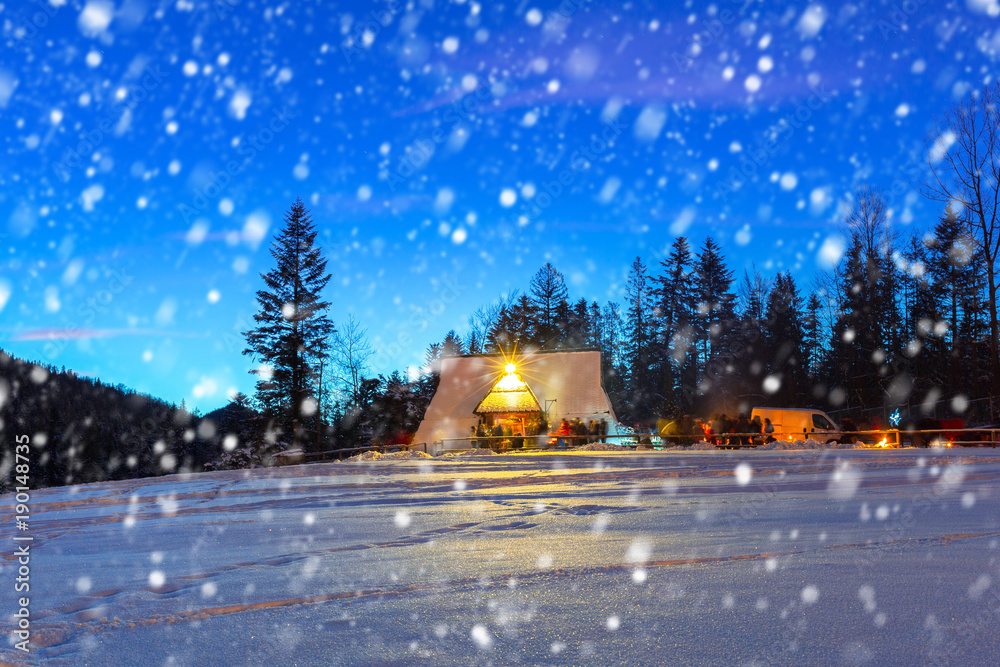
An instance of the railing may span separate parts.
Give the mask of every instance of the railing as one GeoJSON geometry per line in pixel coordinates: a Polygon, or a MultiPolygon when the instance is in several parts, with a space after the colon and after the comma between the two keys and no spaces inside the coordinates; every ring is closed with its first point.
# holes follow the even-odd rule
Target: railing
{"type": "Polygon", "coordinates": [[[723,449],[754,448],[773,440],[784,441],[814,439],[820,442],[846,442],[878,448],[899,448],[905,446],[931,446],[936,440],[942,446],[985,446],[996,447],[1000,442],[1000,429],[974,429],[901,430],[896,429],[853,431],[830,433],[778,431],[771,434],[747,433],[728,433],[707,435],[655,434],[625,434],[598,436],[557,435],[446,438],[434,442],[434,454],[444,450],[446,443],[456,442],[469,443],[472,448],[493,448],[500,451],[511,451],[541,449],[568,449],[596,442],[612,442],[616,440],[624,447],[648,446],[660,448],[670,446],[690,446],[704,441],[723,449]],[[537,447],[537,443],[544,443],[544,447],[537,447]]]}
{"type": "Polygon", "coordinates": [[[906,430],[898,431],[901,441],[904,436],[908,436],[911,443],[917,442],[919,446],[932,443],[936,440],[943,446],[990,446],[994,448],[1000,443],[1000,429],[966,428],[960,429],[941,428],[930,430],[906,430]]]}
{"type": "MultiPolygon", "coordinates": [[[[658,434],[561,435],[551,434],[529,435],[493,436],[454,438],[443,438],[433,442],[435,446],[442,445],[442,451],[450,451],[443,446],[447,443],[456,442],[469,443],[472,449],[492,449],[502,451],[573,448],[587,444],[608,442],[614,439],[636,441],[623,443],[627,446],[643,444],[650,445],[652,439],[661,439],[658,434]]],[[[451,448],[452,452],[458,448],[451,448]]]]}
{"type": "Polygon", "coordinates": [[[937,445],[946,447],[967,446],[987,446],[995,448],[1000,444],[1000,429],[967,429],[905,430],[892,429],[885,430],[847,431],[836,433],[803,433],[783,431],[770,434],[746,433],[729,433],[708,435],[648,434],[570,435],[501,436],[446,438],[429,443],[393,444],[389,443],[300,454],[301,460],[307,462],[337,460],[358,453],[377,451],[384,454],[391,450],[416,450],[435,455],[445,451],[445,444],[455,442],[470,443],[473,449],[487,448],[502,451],[560,450],[576,448],[588,444],[618,441],[622,447],[648,446],[652,447],[689,446],[703,442],[714,443],[716,448],[727,449],[754,448],[769,442],[768,437],[781,441],[801,440],[811,438],[823,442],[847,440],[874,448],[898,448],[908,445],[917,447],[937,445]]]}
{"type": "MultiPolygon", "coordinates": [[[[828,443],[834,441],[865,445],[875,448],[899,448],[907,445],[917,447],[931,446],[935,444],[946,447],[961,446],[989,446],[995,448],[1000,442],[1000,429],[978,429],[974,428],[958,429],[941,428],[932,430],[900,429],[853,431],[845,431],[837,433],[795,432],[782,431],[769,434],[774,440],[783,441],[802,440],[809,438],[828,443]]],[[[726,433],[709,436],[703,440],[714,442],[718,448],[756,447],[770,441],[767,434],[726,433]]],[[[665,436],[673,441],[684,436],[665,436]]]]}

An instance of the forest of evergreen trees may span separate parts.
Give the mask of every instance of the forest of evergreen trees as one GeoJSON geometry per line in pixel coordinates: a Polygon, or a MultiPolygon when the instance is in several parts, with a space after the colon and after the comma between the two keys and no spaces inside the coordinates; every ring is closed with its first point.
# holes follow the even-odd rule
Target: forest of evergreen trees
{"type": "MultiPolygon", "coordinates": [[[[265,464],[269,455],[295,444],[307,451],[324,451],[404,440],[416,431],[438,383],[437,360],[449,355],[588,348],[601,350],[604,384],[622,424],[652,426],[659,418],[747,411],[753,406],[816,407],[863,424],[899,408],[906,425],[927,417],[962,416],[971,426],[996,420],[992,399],[997,378],[992,369],[989,259],[985,259],[970,227],[951,207],[931,230],[902,232],[890,223],[884,194],[864,186],[856,194],[843,221],[844,250],[832,268],[801,287],[787,271],[766,277],[753,267],[736,275],[713,237],[694,244],[686,237],[676,237],[665,254],[648,263],[637,256],[627,268],[623,303],[571,298],[563,276],[550,262],[540,268],[524,291],[514,290],[473,312],[462,335],[452,331],[428,348],[421,371],[414,377],[372,375],[367,361],[375,354],[362,325],[352,318],[337,328],[325,318],[326,305],[314,291],[292,308],[283,290],[296,285],[293,271],[280,270],[265,276],[276,293],[258,292],[263,314],[258,319],[257,352],[288,366],[261,376],[254,400],[239,394],[229,406],[202,417],[152,397],[0,353],[0,424],[6,431],[29,434],[33,438],[36,484],[46,486],[265,464]],[[303,408],[291,412],[292,395],[303,408]],[[321,326],[309,332],[310,317],[321,326]]],[[[319,251],[300,240],[315,234],[299,201],[273,251],[289,265],[294,254],[280,255],[281,248],[308,249],[314,262],[294,264],[321,287],[326,281],[319,251]]],[[[0,480],[10,481],[10,456],[0,464],[0,480]]]]}
{"type": "Polygon", "coordinates": [[[510,293],[472,315],[464,338],[453,332],[429,353],[484,353],[539,349],[595,348],[602,351],[605,387],[623,424],[650,424],[659,417],[745,411],[756,405],[816,407],[862,420],[899,408],[905,417],[964,415],[971,424],[991,419],[990,401],[989,327],[984,263],[967,228],[955,215],[945,215],[931,231],[903,233],[888,223],[884,194],[866,186],[859,191],[844,222],[845,251],[832,270],[818,275],[809,286],[800,286],[787,271],[768,277],[751,268],[737,277],[711,236],[695,247],[687,237],[676,238],[665,256],[649,266],[638,256],[628,268],[624,303],[571,299],[562,275],[549,263],[539,270],[524,293],[510,293]]]}
{"type": "MultiPolygon", "coordinates": [[[[788,271],[766,276],[752,267],[737,275],[711,236],[696,245],[686,237],[676,238],[664,255],[647,262],[638,256],[625,271],[624,301],[599,302],[570,295],[563,275],[550,262],[541,267],[524,290],[512,290],[471,314],[463,334],[452,331],[429,347],[418,377],[372,375],[367,361],[375,354],[362,325],[352,318],[326,334],[321,366],[315,358],[300,375],[311,383],[305,393],[316,398],[318,409],[302,422],[307,434],[299,445],[308,452],[396,441],[415,431],[437,386],[436,360],[447,355],[590,348],[602,351],[604,385],[623,424],[651,426],[659,419],[749,411],[753,406],[816,407],[860,423],[882,420],[898,408],[906,425],[927,417],[963,416],[970,425],[993,420],[987,268],[968,224],[950,211],[931,230],[902,232],[890,223],[886,198],[880,191],[864,186],[850,202],[842,223],[843,251],[832,267],[801,287],[788,271]],[[316,369],[325,367],[322,383],[316,369]]],[[[268,296],[262,303],[283,302],[268,296]]]]}
{"type": "MultiPolygon", "coordinates": [[[[225,436],[231,435],[230,446],[249,443],[253,438],[245,420],[232,420],[228,425],[219,417],[240,409],[235,405],[202,417],[156,398],[138,393],[122,385],[110,386],[98,380],[79,376],[65,370],[17,359],[0,350],[0,430],[7,434],[29,435],[32,447],[31,485],[39,487],[135,478],[201,470],[225,450],[225,436]]],[[[9,489],[13,471],[13,447],[7,447],[0,458],[0,490],[9,489]]]]}

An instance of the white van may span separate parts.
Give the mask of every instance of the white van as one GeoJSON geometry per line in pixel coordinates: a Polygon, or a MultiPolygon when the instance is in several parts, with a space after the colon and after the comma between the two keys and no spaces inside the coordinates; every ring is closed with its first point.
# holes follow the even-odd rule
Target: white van
{"type": "Polygon", "coordinates": [[[840,442],[842,435],[842,431],[826,413],[819,410],[795,408],[765,408],[753,408],[751,415],[751,419],[759,416],[762,424],[766,418],[770,420],[774,427],[773,436],[779,440],[789,440],[811,438],[825,443],[840,442]]]}

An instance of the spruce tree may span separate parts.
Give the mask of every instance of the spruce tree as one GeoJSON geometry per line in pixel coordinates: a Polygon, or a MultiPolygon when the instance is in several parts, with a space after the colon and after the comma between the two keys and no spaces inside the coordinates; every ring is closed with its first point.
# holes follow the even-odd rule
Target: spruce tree
{"type": "Polygon", "coordinates": [[[560,308],[568,297],[568,293],[563,275],[550,263],[546,263],[536,274],[532,279],[529,288],[532,301],[535,307],[536,320],[535,325],[535,338],[543,349],[555,349],[561,340],[561,333],[558,320],[560,308]]]}
{"type": "Polygon", "coordinates": [[[775,279],[773,287],[767,297],[762,357],[766,360],[768,373],[780,381],[775,397],[780,405],[800,405],[807,399],[807,364],[804,343],[805,337],[802,320],[802,301],[791,275],[787,273],[779,273],[775,279]]]}
{"type": "Polygon", "coordinates": [[[693,392],[684,390],[684,384],[681,380],[681,369],[687,357],[692,307],[691,251],[686,237],[678,237],[673,243],[668,257],[659,263],[663,272],[654,277],[654,291],[656,334],[653,342],[654,368],[654,382],[664,397],[663,413],[690,411],[691,405],[687,399],[676,400],[678,387],[683,395],[688,396],[693,392]]]}
{"type": "Polygon", "coordinates": [[[459,356],[465,354],[465,350],[464,343],[455,330],[449,330],[446,335],[441,344],[441,356],[459,356]]]}
{"type": "Polygon", "coordinates": [[[810,381],[818,372],[818,368],[823,352],[821,336],[821,316],[822,304],[817,294],[814,292],[809,295],[806,305],[806,311],[803,317],[803,352],[805,356],[804,364],[810,381]]]}
{"type": "Polygon", "coordinates": [[[616,302],[608,301],[602,312],[602,341],[601,346],[602,374],[605,384],[605,388],[615,407],[617,414],[621,415],[624,395],[624,387],[625,371],[622,352],[623,332],[624,327],[620,312],[620,307],[616,302]]]}
{"type": "Polygon", "coordinates": [[[980,364],[972,342],[981,339],[986,329],[985,319],[979,317],[984,311],[982,284],[983,264],[968,229],[950,207],[934,229],[934,235],[926,242],[926,260],[931,283],[931,296],[934,308],[946,330],[935,339],[947,349],[942,350],[944,368],[941,377],[947,393],[968,393],[968,382],[989,384],[989,379],[980,375],[980,364]]]}
{"type": "Polygon", "coordinates": [[[582,298],[573,304],[570,312],[568,329],[565,339],[565,347],[572,349],[586,348],[587,342],[590,338],[588,305],[585,298],[582,298]]]}
{"type": "Polygon", "coordinates": [[[486,351],[492,353],[501,353],[507,355],[512,354],[517,342],[517,328],[513,311],[515,306],[503,304],[486,336],[486,351]]]}
{"type": "Polygon", "coordinates": [[[626,327],[625,356],[628,373],[626,385],[629,396],[629,408],[626,414],[631,421],[647,420],[654,415],[657,392],[652,385],[651,377],[653,330],[653,299],[651,282],[646,272],[646,267],[637,256],[631,265],[626,287],[626,327]]]}
{"type": "Polygon", "coordinates": [[[852,205],[845,217],[845,225],[850,241],[839,269],[839,311],[831,342],[831,359],[836,365],[836,378],[847,392],[850,407],[875,408],[888,399],[889,404],[898,404],[907,397],[909,379],[899,376],[902,339],[898,301],[899,271],[895,265],[894,248],[896,239],[886,217],[887,201],[880,190],[865,185],[860,188],[852,205]]]}
{"type": "MultiPolygon", "coordinates": [[[[730,290],[733,281],[732,272],[727,268],[720,246],[709,236],[705,241],[695,263],[694,295],[697,305],[693,320],[693,327],[695,338],[694,352],[698,361],[699,385],[708,389],[715,388],[732,370],[732,360],[723,353],[731,338],[730,332],[735,316],[735,297],[730,290]]],[[[721,393],[713,390],[716,395],[721,393]]]]}
{"type": "Polygon", "coordinates": [[[588,337],[586,345],[588,348],[601,349],[604,332],[603,320],[601,308],[597,301],[592,301],[588,310],[588,321],[587,325],[588,337]]]}
{"type": "Polygon", "coordinates": [[[257,398],[263,410],[291,435],[295,444],[302,443],[304,421],[317,410],[314,396],[318,381],[317,373],[319,360],[327,353],[328,340],[336,330],[326,314],[329,305],[320,294],[331,278],[326,269],[327,261],[315,243],[316,231],[303,202],[298,198],[284,217],[284,226],[272,243],[270,252],[276,264],[270,271],[261,275],[266,287],[256,293],[259,309],[254,318],[256,326],[243,333],[248,345],[242,352],[265,366],[267,370],[255,369],[250,372],[259,376],[256,388],[257,398]]]}
{"type": "Polygon", "coordinates": [[[567,340],[570,332],[571,308],[567,298],[562,298],[556,306],[554,322],[555,332],[550,339],[549,349],[564,349],[568,347],[567,340]]]}
{"type": "Polygon", "coordinates": [[[534,329],[536,316],[534,305],[528,295],[522,293],[511,309],[513,328],[515,335],[515,342],[518,350],[537,349],[539,345],[534,329]]]}

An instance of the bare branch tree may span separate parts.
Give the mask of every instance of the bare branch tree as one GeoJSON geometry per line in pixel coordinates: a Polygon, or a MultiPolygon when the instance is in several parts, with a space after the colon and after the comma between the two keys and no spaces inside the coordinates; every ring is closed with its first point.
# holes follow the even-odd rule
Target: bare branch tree
{"type": "Polygon", "coordinates": [[[338,389],[345,394],[349,403],[353,403],[360,392],[362,382],[368,370],[368,361],[375,352],[367,338],[367,329],[362,328],[353,315],[349,315],[347,322],[340,328],[332,340],[331,357],[333,364],[333,378],[338,389]]]}
{"type": "Polygon", "coordinates": [[[465,345],[470,354],[479,354],[483,352],[487,335],[499,313],[499,304],[491,304],[478,308],[468,319],[469,332],[466,338],[465,345]]]}
{"type": "Polygon", "coordinates": [[[468,319],[469,332],[466,338],[465,345],[469,354],[480,354],[485,350],[490,332],[494,330],[504,310],[509,309],[515,304],[520,293],[516,289],[507,294],[501,293],[496,300],[477,309],[468,319]]]}
{"type": "Polygon", "coordinates": [[[924,184],[924,194],[930,198],[961,210],[956,212],[972,232],[976,248],[984,260],[987,281],[990,334],[989,343],[992,395],[1000,395],[1000,330],[998,326],[996,265],[1000,251],[1000,135],[1000,82],[994,82],[966,96],[935,122],[935,130],[926,140],[930,173],[924,184]]]}
{"type": "Polygon", "coordinates": [[[759,321],[763,320],[767,296],[772,286],[770,281],[758,272],[754,263],[752,269],[752,275],[745,269],[743,278],[739,286],[737,296],[737,307],[740,312],[752,319],[759,321]]]}

